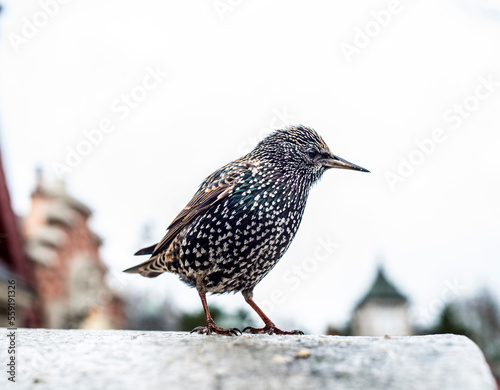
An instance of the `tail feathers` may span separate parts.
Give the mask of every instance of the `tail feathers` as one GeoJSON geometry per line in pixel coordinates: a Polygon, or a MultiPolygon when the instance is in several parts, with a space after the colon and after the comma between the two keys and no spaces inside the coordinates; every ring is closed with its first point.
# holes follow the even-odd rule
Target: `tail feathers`
{"type": "Polygon", "coordinates": [[[154,245],[144,248],[136,252],[134,255],[140,255],[153,254],[155,247],[156,249],[157,244],[154,244],[154,245]]]}
{"type": "Polygon", "coordinates": [[[157,258],[153,258],[135,266],[125,270],[122,272],[131,273],[138,273],[142,275],[143,276],[151,278],[156,277],[163,273],[165,271],[160,271],[156,266],[156,262],[157,258]]]}

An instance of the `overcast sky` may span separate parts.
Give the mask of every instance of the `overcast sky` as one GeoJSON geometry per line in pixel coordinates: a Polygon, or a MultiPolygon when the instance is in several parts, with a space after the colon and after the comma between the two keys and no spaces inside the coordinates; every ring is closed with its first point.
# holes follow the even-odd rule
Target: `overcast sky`
{"type": "MultiPolygon", "coordinates": [[[[297,326],[311,332],[323,332],[327,324],[343,325],[375,276],[376,263],[384,263],[389,276],[412,301],[415,320],[429,322],[442,304],[456,296],[468,296],[487,284],[500,298],[500,161],[500,1],[364,1],[350,2],[304,1],[196,1],[192,2],[67,0],[37,1],[2,0],[0,51],[0,141],[14,208],[19,215],[28,213],[36,166],[42,166],[48,180],[62,174],[71,193],[94,209],[91,226],[104,240],[103,259],[118,276],[112,282],[124,291],[138,290],[171,298],[177,307],[189,310],[201,307],[195,290],[186,288],[173,274],[151,280],[118,272],[142,260],[131,256],[139,247],[160,240],[170,222],[191,198],[200,182],[215,169],[249,151],[271,129],[298,122],[312,127],[320,133],[335,154],[371,170],[370,174],[351,171],[328,171],[311,193],[299,233],[285,257],[255,289],[255,298],[280,327],[297,326]],[[142,238],[145,224],[151,225],[149,242],[142,238]]],[[[231,309],[245,305],[239,295],[209,297],[209,302],[231,309]]]]}

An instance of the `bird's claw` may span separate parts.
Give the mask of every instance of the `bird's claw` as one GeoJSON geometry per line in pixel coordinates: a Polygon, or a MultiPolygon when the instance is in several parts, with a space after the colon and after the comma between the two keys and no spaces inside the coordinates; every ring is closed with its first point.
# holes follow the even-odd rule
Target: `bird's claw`
{"type": "Polygon", "coordinates": [[[189,332],[191,333],[195,333],[195,332],[199,334],[207,333],[208,335],[208,328],[206,327],[198,326],[196,327],[189,332]]]}
{"type": "Polygon", "coordinates": [[[260,334],[265,334],[274,335],[272,334],[281,335],[304,335],[304,332],[300,331],[301,330],[283,331],[281,330],[272,324],[268,324],[262,328],[254,328],[249,326],[243,329],[243,333],[260,334]]]}
{"type": "Polygon", "coordinates": [[[242,333],[239,329],[235,328],[225,329],[220,327],[216,325],[209,325],[205,326],[199,326],[194,328],[190,333],[192,333],[196,332],[199,334],[203,334],[210,335],[214,333],[217,334],[229,336],[238,336],[242,334],[242,333]]]}

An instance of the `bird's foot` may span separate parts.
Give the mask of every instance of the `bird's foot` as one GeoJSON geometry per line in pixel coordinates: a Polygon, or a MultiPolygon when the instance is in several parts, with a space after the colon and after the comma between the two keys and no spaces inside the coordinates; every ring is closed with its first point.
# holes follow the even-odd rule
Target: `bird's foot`
{"type": "Polygon", "coordinates": [[[278,328],[271,322],[272,323],[267,323],[263,328],[259,328],[247,327],[243,329],[243,333],[260,334],[265,334],[274,335],[272,334],[281,335],[304,335],[304,332],[297,330],[287,331],[283,331],[278,328]]]}
{"type": "Polygon", "coordinates": [[[235,328],[225,329],[218,326],[213,323],[207,323],[207,326],[199,326],[193,329],[190,333],[192,333],[196,332],[199,334],[205,334],[209,335],[213,333],[222,335],[231,336],[238,336],[242,334],[242,333],[239,329],[235,328]]]}

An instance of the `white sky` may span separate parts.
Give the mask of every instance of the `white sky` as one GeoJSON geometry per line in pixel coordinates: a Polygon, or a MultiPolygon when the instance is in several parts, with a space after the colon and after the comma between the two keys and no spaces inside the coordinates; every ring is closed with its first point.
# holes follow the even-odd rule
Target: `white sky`
{"type": "MultiPolygon", "coordinates": [[[[169,274],[152,280],[118,272],[142,260],[131,255],[142,246],[141,231],[145,223],[153,224],[152,239],[160,240],[167,225],[190,199],[199,183],[215,169],[247,152],[270,127],[280,127],[284,121],[314,126],[337,155],[372,170],[371,174],[347,171],[329,171],[312,191],[299,233],[285,257],[255,289],[255,299],[268,309],[271,298],[278,301],[270,315],[280,327],[296,326],[313,333],[324,331],[327,324],[342,325],[373,279],[377,262],[382,260],[390,277],[412,300],[417,319],[426,322],[451,295],[450,285],[459,285],[453,291],[464,297],[486,283],[500,298],[500,182],[498,152],[500,145],[500,1],[406,1],[396,4],[390,21],[381,28],[376,19],[386,18],[387,1],[328,2],[324,1],[241,1],[220,17],[213,4],[237,4],[228,0],[183,2],[73,0],[43,12],[40,2],[3,0],[4,10],[0,17],[0,140],[14,207],[21,216],[28,211],[35,167],[40,164],[50,178],[54,160],[64,164],[68,151],[86,139],[83,133],[107,118],[114,126],[72,172],[64,176],[72,193],[93,208],[92,226],[104,239],[103,258],[121,280],[113,282],[126,292],[137,289],[170,297],[178,307],[190,310],[200,307],[197,294],[169,274]],[[438,126],[446,138],[392,191],[386,179],[387,171],[397,174],[401,158],[419,158],[415,141],[430,137],[438,126]],[[373,36],[348,61],[341,48],[342,43],[353,45],[358,31],[368,29],[373,36]],[[305,261],[319,250],[318,238],[339,243],[327,260],[316,263],[305,261]],[[150,70],[158,68],[169,75],[146,80],[150,90],[142,97],[138,88],[150,70]],[[126,113],[122,96],[134,89],[139,101],[126,113]],[[292,283],[289,276],[297,266],[309,267],[300,283],[292,283]],[[495,81],[491,91],[479,86],[481,78],[495,81]],[[465,103],[464,120],[451,110],[465,103]],[[40,25],[34,33],[28,23],[40,25]]],[[[209,301],[232,309],[243,304],[242,296],[209,297],[209,301]]]]}

